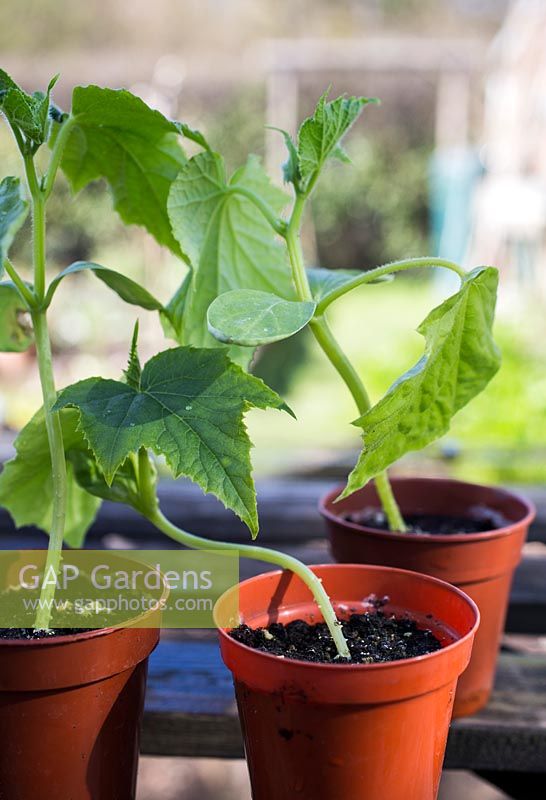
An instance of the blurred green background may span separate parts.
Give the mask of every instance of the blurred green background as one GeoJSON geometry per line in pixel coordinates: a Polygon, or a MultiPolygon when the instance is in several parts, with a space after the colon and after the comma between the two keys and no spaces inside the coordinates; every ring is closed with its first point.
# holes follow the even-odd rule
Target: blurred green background
{"type": "MultiPolygon", "coordinates": [[[[265,41],[277,36],[329,38],[396,30],[419,37],[438,30],[450,38],[471,35],[485,50],[501,22],[507,3],[400,2],[226,3],[216,0],[178,4],[162,0],[151,6],[143,2],[85,3],[4,0],[0,8],[0,50],[4,67],[28,89],[43,88],[53,73],[62,72],[56,99],[66,108],[73,83],[95,80],[111,86],[126,85],[163,110],[203,129],[234,169],[252,152],[266,156],[265,125],[270,119],[265,41]]],[[[438,243],[430,227],[436,201],[430,190],[431,157],[438,147],[436,78],[368,72],[306,73],[298,86],[298,117],[303,117],[330,82],[334,92],[348,91],[381,96],[383,105],[369,109],[346,143],[353,165],[333,164],[320,184],[307,222],[306,245],[309,263],[330,267],[365,269],[392,259],[437,252],[438,243]]],[[[546,326],[541,295],[511,282],[502,287],[496,334],[504,354],[503,368],[483,395],[458,415],[448,436],[421,455],[409,457],[399,468],[448,473],[491,482],[539,482],[546,479],[546,377],[543,348],[546,326]]],[[[299,418],[296,423],[283,414],[253,412],[249,419],[257,473],[317,471],[332,463],[348,467],[358,447],[358,433],[349,423],[356,415],[347,392],[306,333],[261,351],[253,369],[282,393],[299,418]]],[[[450,287],[428,274],[416,273],[389,284],[365,287],[338,302],[331,310],[332,325],[376,400],[421,355],[423,342],[414,330],[430,309],[441,301],[450,287]]],[[[49,208],[48,262],[51,275],[75,260],[91,259],[140,280],[158,297],[167,300],[183,278],[184,267],[141,230],[124,228],[113,211],[107,189],[98,182],[73,199],[61,177],[49,208]]],[[[136,310],[123,304],[100,283],[84,273],[65,282],[57,294],[52,321],[59,386],[94,373],[117,377],[123,369],[136,310]]],[[[0,354],[0,416],[5,446],[40,403],[32,354],[0,354]]],[[[164,347],[160,324],[154,315],[139,310],[144,358],[164,347]]],[[[480,93],[473,107],[466,149],[483,159],[483,98],[480,93]]],[[[21,173],[13,144],[4,125],[0,135],[1,174],[21,173]]],[[[19,236],[12,255],[15,264],[29,263],[28,226],[19,236]]]]}

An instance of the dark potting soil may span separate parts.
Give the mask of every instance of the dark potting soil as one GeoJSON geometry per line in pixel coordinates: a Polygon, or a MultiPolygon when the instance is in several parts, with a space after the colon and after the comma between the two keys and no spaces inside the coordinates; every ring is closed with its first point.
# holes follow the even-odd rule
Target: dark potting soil
{"type": "Polygon", "coordinates": [[[0,628],[0,639],[9,640],[28,640],[48,638],[70,635],[87,632],[93,629],[82,628],[66,629],[68,628],[43,630],[35,630],[32,628],[0,628]]]}
{"type": "MultiPolygon", "coordinates": [[[[398,617],[379,611],[360,613],[354,613],[343,622],[342,629],[348,644],[352,659],[351,663],[371,664],[406,659],[427,654],[441,649],[441,643],[431,630],[420,628],[414,620],[404,617],[398,617]]],[[[287,658],[319,663],[343,664],[348,662],[338,658],[336,647],[325,623],[310,624],[299,619],[286,624],[274,623],[265,628],[252,629],[243,624],[231,631],[230,636],[237,641],[252,648],[271,654],[287,658]]]]}
{"type": "MultiPolygon", "coordinates": [[[[486,507],[479,506],[472,509],[470,516],[457,515],[403,514],[408,533],[427,535],[445,535],[481,533],[498,529],[510,524],[508,520],[500,513],[486,507]]],[[[383,511],[375,508],[368,507],[361,510],[348,512],[342,515],[344,520],[366,527],[386,531],[391,531],[383,511]]]]}

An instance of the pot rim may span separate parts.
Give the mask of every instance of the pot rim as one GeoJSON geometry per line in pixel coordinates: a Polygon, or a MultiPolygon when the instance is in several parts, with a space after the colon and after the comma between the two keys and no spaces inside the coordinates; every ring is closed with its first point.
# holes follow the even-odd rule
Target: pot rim
{"type": "MultiPolygon", "coordinates": [[[[318,671],[323,670],[332,671],[332,674],[345,674],[362,670],[375,671],[386,670],[419,663],[426,659],[437,659],[458,648],[474,636],[479,627],[481,618],[478,606],[464,591],[443,580],[409,570],[378,565],[356,564],[323,564],[308,565],[313,570],[356,569],[360,571],[375,571],[379,570],[392,574],[401,574],[419,578],[424,582],[442,586],[456,595],[472,609],[474,616],[474,622],[468,632],[440,650],[411,658],[371,664],[345,664],[339,665],[311,662],[298,659],[284,658],[258,650],[241,643],[230,637],[226,628],[217,626],[220,637],[230,646],[234,646],[259,657],[266,659],[265,663],[281,663],[296,667],[303,667],[318,671]]],[[[264,579],[282,575],[291,570],[271,570],[240,582],[226,592],[217,600],[213,613],[216,622],[216,608],[228,594],[238,590],[240,586],[259,582],[264,579]]],[[[337,602],[333,600],[334,607],[337,602]]]]}
{"type": "Polygon", "coordinates": [[[318,506],[319,513],[325,518],[332,522],[340,524],[356,533],[364,532],[368,535],[373,535],[381,538],[386,536],[397,541],[411,541],[417,543],[424,543],[433,542],[438,543],[483,541],[509,535],[514,532],[514,528],[524,525],[530,525],[536,516],[536,508],[533,502],[520,493],[500,487],[449,478],[411,476],[394,476],[391,481],[393,485],[413,481],[432,484],[438,482],[448,483],[462,487],[470,487],[487,490],[492,490],[503,494],[520,502],[526,509],[525,515],[520,519],[500,528],[474,533],[461,533],[445,535],[435,534],[386,531],[352,522],[343,518],[328,508],[329,504],[340,494],[344,487],[340,485],[331,490],[320,498],[318,506]]]}
{"type": "MultiPolygon", "coordinates": [[[[35,639],[6,639],[0,638],[0,648],[7,647],[27,647],[54,646],[79,642],[124,631],[141,629],[146,630],[152,630],[157,629],[161,626],[142,626],[138,624],[141,620],[158,613],[158,609],[148,609],[130,620],[126,624],[82,631],[78,633],[65,634],[39,638],[35,639]]],[[[170,590],[167,583],[164,583],[162,595],[158,602],[166,600],[170,593],[170,590]]],[[[135,560],[135,564],[141,563],[135,560]]],[[[132,551],[125,551],[129,553],[132,551]]]]}

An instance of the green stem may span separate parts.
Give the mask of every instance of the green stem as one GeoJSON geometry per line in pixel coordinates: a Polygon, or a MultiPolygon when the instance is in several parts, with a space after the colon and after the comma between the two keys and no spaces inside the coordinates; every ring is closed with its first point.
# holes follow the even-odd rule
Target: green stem
{"type": "Polygon", "coordinates": [[[356,277],[342,286],[328,294],[317,306],[316,314],[320,316],[332,302],[357,287],[361,285],[367,284],[384,276],[415,268],[444,268],[453,271],[463,280],[466,276],[466,271],[454,262],[443,259],[431,257],[421,257],[419,258],[407,259],[391,262],[376,268],[367,271],[356,277]]]}
{"type": "Polygon", "coordinates": [[[407,527],[404,520],[393,492],[387,471],[385,470],[377,475],[374,480],[377,493],[389,524],[390,530],[403,533],[407,531],[407,527]]]}
{"type": "Polygon", "coordinates": [[[297,194],[290,220],[285,235],[292,270],[292,274],[298,298],[303,301],[307,301],[313,299],[305,267],[301,242],[301,224],[305,203],[305,197],[297,194]]]}
{"type": "MultiPolygon", "coordinates": [[[[317,342],[348,388],[361,415],[370,408],[370,400],[364,385],[358,374],[332,333],[325,318],[318,314],[309,324],[317,342]]],[[[312,296],[305,267],[300,231],[306,196],[299,194],[296,198],[285,236],[296,290],[300,300],[310,300],[312,296]]],[[[375,479],[376,489],[391,530],[404,532],[406,527],[390,485],[387,472],[382,472],[375,479]]]]}
{"type": "MultiPolygon", "coordinates": [[[[57,399],[54,377],[51,346],[47,324],[46,310],[34,307],[31,312],[42,393],[45,421],[51,460],[53,493],[52,518],[45,569],[45,576],[57,575],[61,563],[67,503],[67,474],[61,423],[59,413],[51,410],[57,399]]],[[[32,201],[33,240],[34,290],[38,304],[42,303],[45,295],[46,240],[45,235],[45,195],[40,185],[32,156],[24,155],[24,163],[28,186],[32,201]]],[[[55,592],[55,581],[46,581],[42,587],[39,606],[35,622],[35,629],[48,629],[51,617],[51,607],[55,592]]]]}
{"type": "Polygon", "coordinates": [[[24,156],[25,169],[28,185],[32,200],[33,242],[34,287],[37,298],[42,301],[45,294],[45,262],[46,258],[45,247],[45,226],[46,222],[45,209],[45,198],[36,173],[34,162],[31,156],[24,156]]]}
{"type": "Polygon", "coordinates": [[[156,491],[156,482],[155,477],[152,473],[152,469],[150,459],[147,451],[145,447],[141,447],[138,453],[138,461],[137,465],[138,473],[138,486],[143,508],[148,513],[155,513],[158,509],[158,501],[156,491]]]}
{"type": "Polygon", "coordinates": [[[350,654],[340,625],[337,620],[332,606],[319,578],[306,566],[297,559],[277,551],[252,545],[242,545],[212,540],[191,534],[177,527],[162,514],[157,499],[155,487],[155,480],[147,450],[141,447],[138,456],[138,476],[139,492],[142,502],[140,512],[160,530],[171,538],[189,548],[203,550],[221,550],[231,552],[237,552],[242,556],[270,563],[293,572],[304,581],[313,595],[321,611],[335,643],[340,657],[350,659],[350,654]]]}
{"type": "Polygon", "coordinates": [[[371,406],[367,391],[351,362],[341,348],[324,317],[314,317],[309,324],[317,342],[350,391],[360,414],[365,413],[371,406]]]}
{"type": "Polygon", "coordinates": [[[273,564],[294,573],[307,585],[319,607],[337,648],[339,656],[349,660],[351,657],[340,624],[337,619],[329,598],[320,580],[308,567],[298,560],[281,552],[266,548],[250,545],[241,545],[232,543],[213,541],[191,534],[177,527],[164,516],[159,508],[145,515],[156,527],[168,536],[184,546],[194,549],[211,550],[220,550],[232,552],[238,552],[240,556],[273,564]]]}
{"type": "Polygon", "coordinates": [[[4,261],[4,268],[19,292],[23,300],[26,304],[29,310],[34,308],[36,305],[36,299],[33,292],[21,278],[15,268],[7,258],[4,261]]]}
{"type": "MultiPolygon", "coordinates": [[[[38,364],[43,397],[45,421],[51,458],[53,491],[53,511],[45,569],[45,575],[57,575],[61,564],[67,500],[67,486],[66,465],[62,431],[59,413],[51,410],[57,398],[54,381],[51,348],[45,311],[33,311],[32,315],[38,364]]],[[[55,584],[50,582],[42,587],[40,605],[35,622],[35,629],[48,629],[51,617],[51,606],[55,591],[55,584]]]]}

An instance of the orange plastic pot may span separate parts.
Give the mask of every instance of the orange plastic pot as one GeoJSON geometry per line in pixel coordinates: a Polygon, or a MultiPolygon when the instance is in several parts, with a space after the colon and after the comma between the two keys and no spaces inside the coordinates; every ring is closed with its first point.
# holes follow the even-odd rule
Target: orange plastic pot
{"type": "Polygon", "coordinates": [[[427,535],[384,532],[347,521],[341,517],[346,513],[380,505],[374,486],[370,484],[339,503],[334,502],[341,489],[334,490],[321,501],[320,510],[327,522],[332,553],[337,562],[375,564],[403,568],[431,575],[458,586],[474,600],[480,609],[481,623],[474,645],[471,663],[459,682],[453,717],[468,716],[486,705],[492,689],[497,656],[504,625],[513,573],[520,560],[522,547],[535,512],[530,502],[514,493],[501,489],[446,479],[424,478],[394,478],[392,482],[394,492],[403,514],[422,513],[470,516],[473,509],[486,507],[500,513],[509,522],[505,527],[477,534],[427,535]]]}
{"type": "Polygon", "coordinates": [[[159,641],[158,629],[107,629],[40,640],[0,640],[0,797],[9,800],[135,800],[140,728],[144,700],[148,656],[159,641]]]}
{"type": "MultiPolygon", "coordinates": [[[[445,646],[435,653],[403,661],[368,665],[325,665],[280,658],[250,648],[233,640],[225,629],[219,629],[222,658],[233,674],[254,800],[395,800],[435,800],[437,793],[456,684],[468,662],[479,615],[476,605],[461,591],[436,579],[406,571],[362,565],[329,565],[313,567],[332,599],[339,615],[366,608],[365,598],[372,594],[391,598],[386,608],[398,614],[407,613],[433,628],[445,646]]],[[[253,627],[299,619],[315,622],[321,618],[306,586],[291,573],[277,571],[246,580],[233,590],[239,592],[240,620],[253,627]]],[[[230,592],[217,602],[217,618],[221,618],[230,599],[230,592]]]]}

